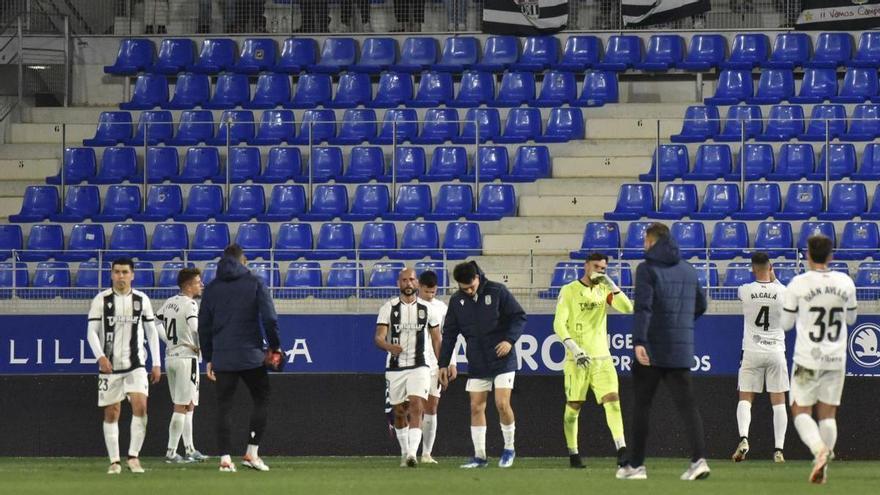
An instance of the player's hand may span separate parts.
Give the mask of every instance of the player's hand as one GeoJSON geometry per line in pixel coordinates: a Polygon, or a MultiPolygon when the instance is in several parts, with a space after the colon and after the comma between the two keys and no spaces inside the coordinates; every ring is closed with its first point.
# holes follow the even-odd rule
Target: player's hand
{"type": "Polygon", "coordinates": [[[636,345],[634,348],[635,356],[638,363],[644,366],[650,366],[650,359],[646,347],[641,345],[636,345]]]}
{"type": "Polygon", "coordinates": [[[390,345],[388,350],[393,356],[397,356],[403,352],[403,350],[402,346],[395,344],[391,344],[393,345],[390,345]]]}
{"type": "Polygon", "coordinates": [[[573,358],[577,366],[584,369],[588,367],[590,363],[590,358],[580,346],[571,338],[568,338],[563,341],[563,344],[569,352],[571,352],[573,358]]]}
{"type": "Polygon", "coordinates": [[[188,348],[197,354],[201,353],[200,352],[200,348],[199,347],[194,345],[186,344],[187,349],[188,348]]]}
{"type": "Polygon", "coordinates": [[[621,291],[620,289],[610,276],[606,273],[603,272],[601,282],[608,286],[612,293],[617,293],[621,291]]]}
{"type": "Polygon", "coordinates": [[[448,386],[450,380],[449,375],[448,368],[439,368],[438,373],[438,378],[441,386],[443,390],[446,390],[448,386]]]}
{"type": "Polygon", "coordinates": [[[512,346],[508,341],[503,341],[496,345],[495,349],[497,357],[501,358],[506,356],[512,350],[512,346]]]}
{"type": "Polygon", "coordinates": [[[105,356],[101,356],[98,360],[99,369],[100,373],[104,374],[108,374],[112,373],[113,369],[112,365],[109,359],[105,356]]]}
{"type": "Polygon", "coordinates": [[[151,370],[151,383],[153,384],[157,384],[160,382],[161,378],[161,367],[157,366],[153,366],[151,370]]]}
{"type": "Polygon", "coordinates": [[[451,364],[448,368],[449,381],[454,381],[457,377],[457,368],[455,365],[451,364]]]}
{"type": "Polygon", "coordinates": [[[214,372],[213,367],[211,362],[206,363],[206,377],[211,381],[215,381],[216,383],[216,376],[214,372]]]}

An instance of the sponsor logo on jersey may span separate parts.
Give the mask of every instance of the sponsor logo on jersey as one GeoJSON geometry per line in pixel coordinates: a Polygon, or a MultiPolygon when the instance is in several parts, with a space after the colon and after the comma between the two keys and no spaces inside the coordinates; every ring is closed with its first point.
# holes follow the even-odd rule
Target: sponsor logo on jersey
{"type": "Polygon", "coordinates": [[[854,361],[865,368],[873,368],[880,365],[880,326],[873,323],[865,323],[858,326],[850,333],[849,344],[849,354],[854,361]]]}

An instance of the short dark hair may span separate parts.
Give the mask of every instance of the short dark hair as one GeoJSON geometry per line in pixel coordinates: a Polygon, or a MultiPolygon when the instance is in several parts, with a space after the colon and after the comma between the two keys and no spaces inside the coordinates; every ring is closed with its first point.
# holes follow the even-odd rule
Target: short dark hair
{"type": "Polygon", "coordinates": [[[479,268],[474,260],[473,261],[465,262],[456,265],[453,271],[453,277],[458,283],[467,284],[471,283],[478,276],[479,268]]]}
{"type": "Polygon", "coordinates": [[[438,276],[434,271],[430,270],[425,270],[418,278],[420,286],[423,286],[428,288],[432,288],[438,286],[438,276]]]}
{"type": "Polygon", "coordinates": [[[592,253],[591,253],[587,259],[587,261],[608,261],[608,256],[602,253],[596,252],[592,253]]]}
{"type": "Polygon", "coordinates": [[[833,246],[831,239],[823,235],[816,235],[809,237],[807,242],[809,255],[811,260],[816,263],[826,263],[831,255],[833,246]]]}
{"type": "Polygon", "coordinates": [[[645,233],[646,237],[650,237],[656,240],[659,240],[663,238],[669,237],[670,233],[669,227],[662,223],[654,222],[646,229],[645,233]]]}
{"type": "Polygon", "coordinates": [[[764,252],[754,252],[751,257],[751,264],[754,266],[766,266],[770,264],[770,260],[768,255],[764,252]]]}
{"type": "Polygon", "coordinates": [[[232,257],[236,259],[241,258],[244,254],[244,252],[240,245],[236,244],[230,244],[224,249],[223,254],[224,257],[232,257]]]}
{"type": "Polygon", "coordinates": [[[193,268],[188,267],[180,270],[178,274],[177,283],[178,287],[182,288],[191,281],[197,277],[201,275],[201,271],[197,268],[191,267],[193,268]]]}
{"type": "Polygon", "coordinates": [[[134,263],[132,259],[128,257],[123,257],[115,259],[112,263],[111,269],[118,265],[127,265],[133,273],[134,271],[134,263]]]}

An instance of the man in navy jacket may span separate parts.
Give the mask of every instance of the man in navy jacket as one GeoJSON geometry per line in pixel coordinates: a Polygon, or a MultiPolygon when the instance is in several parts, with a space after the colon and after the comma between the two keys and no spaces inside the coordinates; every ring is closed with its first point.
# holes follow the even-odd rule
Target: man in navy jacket
{"type": "Polygon", "coordinates": [[[708,478],[710,471],[705,459],[706,451],[702,421],[694,399],[691,382],[690,369],[694,362],[694,320],[706,311],[707,303],[695,269],[688,263],[680,259],[679,250],[667,227],[660,223],[654,223],[647,229],[645,239],[645,261],[638,266],[636,273],[634,319],[632,334],[635,356],[632,372],[635,396],[633,439],[629,463],[618,470],[618,479],[645,479],[647,474],[644,462],[651,404],[656,391],[661,381],[665,382],[676,407],[686,426],[692,452],[690,468],[681,476],[682,481],[708,478]]]}
{"type": "Polygon", "coordinates": [[[486,424],[485,410],[489,391],[494,387],[496,406],[498,410],[505,446],[499,463],[500,467],[510,467],[515,459],[514,442],[515,423],[510,398],[518,362],[515,346],[524,329],[526,318],[524,310],[504,285],[488,280],[474,261],[458,264],[453,271],[453,276],[460,288],[450,299],[443,330],[442,348],[439,363],[440,380],[445,389],[450,380],[448,369],[458,336],[465,336],[469,376],[466,387],[470,395],[471,415],[471,433],[476,455],[462,468],[482,468],[488,465],[485,446],[486,424]]]}

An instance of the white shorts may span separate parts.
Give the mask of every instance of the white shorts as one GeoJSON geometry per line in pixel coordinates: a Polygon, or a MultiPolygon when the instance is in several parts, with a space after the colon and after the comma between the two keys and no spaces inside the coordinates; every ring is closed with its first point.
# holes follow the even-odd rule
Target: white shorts
{"type": "Polygon", "coordinates": [[[762,393],[765,389],[765,383],[767,392],[774,393],[783,393],[788,391],[790,387],[786,360],[784,352],[757,352],[743,351],[738,377],[738,390],[742,392],[762,393]]]}
{"type": "Polygon", "coordinates": [[[432,367],[429,374],[430,378],[430,382],[429,395],[437,398],[441,397],[441,393],[442,387],[439,381],[439,367],[432,367]]]}
{"type": "Polygon", "coordinates": [[[793,367],[791,383],[790,403],[800,406],[812,406],[818,401],[829,405],[840,406],[845,376],[845,370],[811,370],[800,366],[795,363],[793,367]]]}
{"type": "Polygon", "coordinates": [[[98,379],[98,407],[104,407],[122,402],[129,393],[138,393],[148,396],[149,388],[147,373],[145,368],[138,368],[129,372],[116,374],[99,374],[98,379]]]}
{"type": "Polygon", "coordinates": [[[386,382],[388,389],[389,401],[391,405],[397,405],[406,401],[408,397],[416,396],[426,400],[428,396],[431,385],[430,371],[428,367],[424,366],[418,368],[395,371],[385,371],[386,382]]]}
{"type": "Polygon", "coordinates": [[[474,378],[468,378],[466,385],[466,392],[487,392],[493,390],[493,386],[496,389],[513,389],[514,387],[515,372],[507,372],[495,376],[494,379],[474,378]]]}
{"type": "Polygon", "coordinates": [[[172,403],[176,405],[188,405],[191,403],[197,406],[199,401],[199,383],[200,377],[197,358],[170,358],[166,360],[166,370],[172,403]]]}

